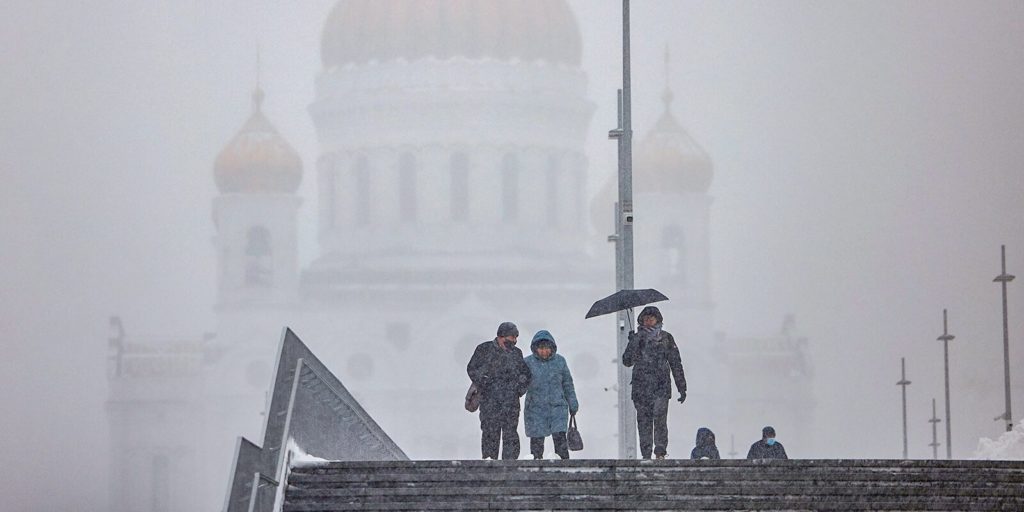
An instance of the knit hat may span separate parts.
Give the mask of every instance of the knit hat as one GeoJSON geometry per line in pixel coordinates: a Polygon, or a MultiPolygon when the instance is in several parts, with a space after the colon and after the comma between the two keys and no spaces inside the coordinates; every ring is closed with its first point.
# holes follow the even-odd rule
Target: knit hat
{"type": "Polygon", "coordinates": [[[499,325],[497,332],[497,337],[515,336],[519,336],[519,332],[517,327],[514,323],[510,322],[504,322],[499,325]]]}

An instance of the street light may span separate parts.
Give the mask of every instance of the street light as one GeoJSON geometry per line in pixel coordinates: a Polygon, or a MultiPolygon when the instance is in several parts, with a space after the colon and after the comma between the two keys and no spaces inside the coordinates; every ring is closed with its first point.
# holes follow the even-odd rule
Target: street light
{"type": "Polygon", "coordinates": [[[951,436],[950,413],[950,398],[949,375],[948,341],[954,340],[955,336],[948,333],[947,320],[947,310],[943,309],[943,334],[936,339],[943,342],[945,375],[945,400],[946,416],[945,420],[947,459],[951,459],[951,436]]]}
{"type": "Polygon", "coordinates": [[[907,417],[907,410],[906,389],[912,382],[906,379],[905,358],[901,358],[901,380],[895,384],[902,387],[902,405],[903,427],[903,458],[905,461],[908,457],[907,417]]]}
{"type": "Polygon", "coordinates": [[[995,420],[1005,419],[1006,423],[1006,432],[1012,431],[1012,420],[1009,353],[1008,328],[1007,293],[1007,283],[1013,281],[1015,277],[1006,273],[1006,264],[1005,245],[1001,245],[1001,251],[1002,269],[1001,274],[994,279],[994,282],[1001,282],[1002,294],[1003,320],[1004,373],[1005,385],[1005,410],[1003,415],[996,417],[995,420]]]}
{"type": "MultiPolygon", "coordinates": [[[[618,141],[618,200],[615,206],[616,233],[608,239],[615,242],[616,256],[616,290],[634,289],[633,242],[632,156],[630,64],[630,35],[629,0],[623,0],[622,9],[622,46],[623,84],[618,93],[618,126],[609,132],[609,138],[618,141]]],[[[634,406],[631,400],[630,374],[620,361],[618,368],[619,456],[623,459],[635,459],[637,455],[637,437],[634,406]]],[[[625,310],[617,313],[616,329],[618,354],[623,354],[628,343],[628,334],[626,327],[630,321],[625,310]]]]}

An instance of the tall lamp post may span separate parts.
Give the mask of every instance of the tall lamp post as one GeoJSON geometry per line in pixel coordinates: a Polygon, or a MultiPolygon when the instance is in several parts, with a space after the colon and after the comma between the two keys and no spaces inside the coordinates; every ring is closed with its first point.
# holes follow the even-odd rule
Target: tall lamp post
{"type": "MultiPolygon", "coordinates": [[[[617,140],[618,146],[618,200],[615,206],[616,230],[614,237],[616,245],[616,282],[618,290],[634,288],[633,252],[632,148],[630,68],[630,33],[629,0],[622,0],[622,64],[623,68],[622,87],[618,92],[618,126],[609,132],[609,138],[617,140]]],[[[623,459],[635,459],[637,455],[637,434],[635,422],[635,412],[631,398],[630,375],[618,359],[619,456],[623,459]]],[[[620,356],[624,351],[628,342],[627,326],[631,321],[625,310],[617,313],[617,349],[620,356]]]]}
{"type": "Polygon", "coordinates": [[[951,459],[951,436],[950,413],[950,400],[949,369],[948,342],[956,337],[948,333],[947,316],[947,310],[943,309],[943,334],[936,339],[943,342],[945,375],[945,404],[946,414],[945,419],[947,459],[951,459]]]}
{"type": "Polygon", "coordinates": [[[908,459],[908,447],[907,424],[907,402],[906,395],[907,387],[912,382],[906,379],[905,358],[901,358],[901,380],[895,384],[902,387],[902,408],[903,430],[903,458],[904,460],[908,459]]]}
{"type": "Polygon", "coordinates": [[[1009,432],[1013,429],[1012,421],[1009,350],[1008,331],[1007,288],[1007,283],[1013,281],[1015,276],[1007,274],[1006,269],[1006,262],[1005,245],[1001,245],[1001,258],[1002,262],[1001,273],[993,281],[1001,283],[1002,293],[1003,331],[1004,365],[1005,393],[1005,410],[1003,415],[996,417],[995,420],[1004,419],[1006,422],[1006,431],[1009,432]]]}
{"type": "Polygon", "coordinates": [[[933,459],[938,460],[938,452],[937,450],[940,445],[937,440],[937,424],[942,421],[942,420],[937,417],[936,410],[936,401],[933,397],[932,402],[933,415],[931,419],[929,419],[929,423],[931,423],[932,427],[933,439],[929,446],[933,448],[933,459]]]}

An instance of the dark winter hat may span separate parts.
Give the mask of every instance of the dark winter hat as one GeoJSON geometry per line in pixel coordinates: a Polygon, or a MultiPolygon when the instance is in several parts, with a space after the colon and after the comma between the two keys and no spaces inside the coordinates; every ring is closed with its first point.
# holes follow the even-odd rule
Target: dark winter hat
{"type": "Polygon", "coordinates": [[[772,426],[766,426],[762,429],[762,433],[764,437],[773,437],[776,435],[775,430],[772,426]]]}
{"type": "Polygon", "coordinates": [[[657,320],[658,324],[663,322],[663,317],[658,308],[654,306],[646,306],[640,313],[637,318],[637,323],[641,323],[641,318],[645,316],[654,316],[657,320]]]}
{"type": "Polygon", "coordinates": [[[504,322],[499,325],[497,332],[497,337],[514,336],[518,336],[519,332],[517,327],[514,323],[510,322],[504,322]]]}

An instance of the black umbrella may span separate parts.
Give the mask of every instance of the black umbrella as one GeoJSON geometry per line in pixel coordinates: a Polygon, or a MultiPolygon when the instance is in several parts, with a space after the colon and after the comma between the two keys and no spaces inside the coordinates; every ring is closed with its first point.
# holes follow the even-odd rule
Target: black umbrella
{"type": "Polygon", "coordinates": [[[656,302],[663,301],[669,299],[665,295],[658,291],[653,289],[628,289],[619,291],[594,303],[586,315],[586,318],[589,318],[649,304],[656,302]]]}

